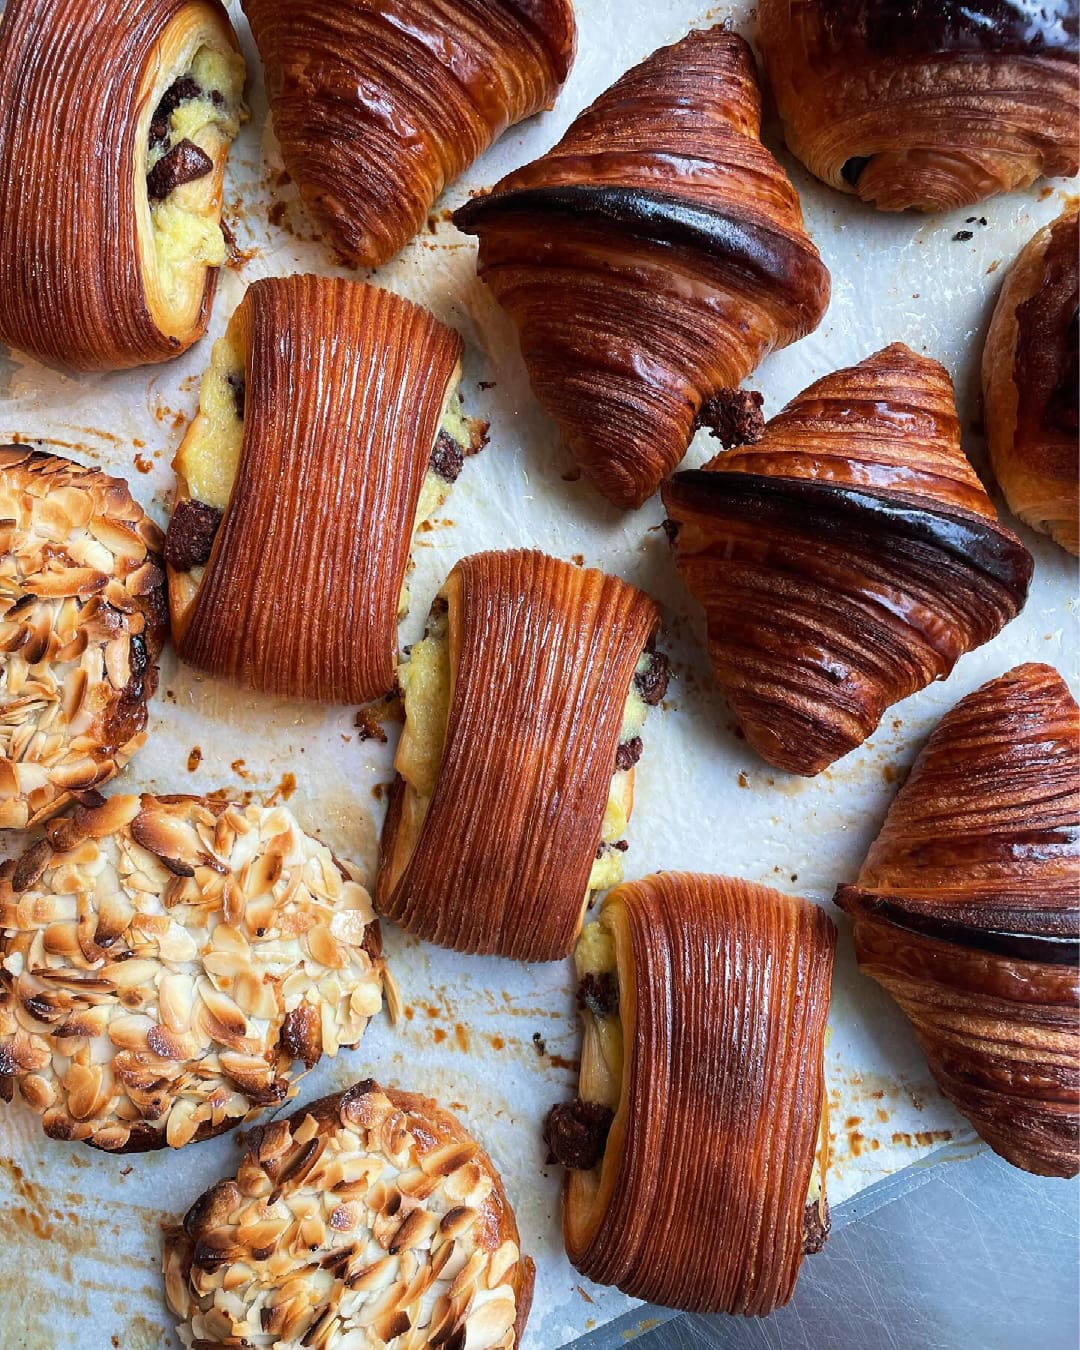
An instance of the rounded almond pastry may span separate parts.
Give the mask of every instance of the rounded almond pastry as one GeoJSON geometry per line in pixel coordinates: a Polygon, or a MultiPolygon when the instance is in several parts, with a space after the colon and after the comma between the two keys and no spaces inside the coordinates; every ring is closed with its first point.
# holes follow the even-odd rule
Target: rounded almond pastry
{"type": "Polygon", "coordinates": [[[717,25],[659,50],[625,75],[574,121],[562,141],[547,155],[502,179],[489,194],[472,199],[453,217],[461,229],[479,237],[478,273],[516,323],[533,389],[583,469],[605,496],[623,508],[639,507],[679,463],[715,395],[740,383],[768,353],[806,335],[820,324],[830,297],[830,276],[803,227],[800,199],[781,167],[760,141],[761,98],[753,55],[741,37],[717,25]]]}
{"type": "Polygon", "coordinates": [[[181,658],[213,674],[274,695],[334,703],[369,702],[393,690],[397,665],[398,619],[409,607],[406,583],[412,538],[445,499],[466,455],[480,448],[487,427],[464,417],[457,394],[463,341],[426,310],[387,291],[340,279],[294,276],[255,281],[214,350],[201,387],[200,406],[174,459],[177,487],[166,542],[173,640],[181,658]]]}
{"type": "Polygon", "coordinates": [[[569,1259],[583,1275],[640,1299],[688,1311],[764,1315],[791,1299],[804,1253],[821,1251],[831,1225],[825,1190],[829,1136],[823,1062],[836,930],[822,908],[748,882],[698,874],[663,873],[617,887],[606,899],[597,920],[584,928],[575,955],[583,1033],[578,1098],[553,1107],[544,1130],[551,1158],[565,1167],[562,1230],[569,1259]]]}
{"type": "Polygon", "coordinates": [[[451,1350],[511,1350],[520,1344],[532,1300],[534,1266],[521,1252],[517,1224],[499,1176],[490,1158],[453,1115],[421,1096],[384,1088],[369,1080],[253,1131],[236,1176],[216,1183],[195,1202],[180,1225],[165,1230],[163,1265],[167,1303],[179,1321],[179,1338],[188,1349],[218,1345],[330,1350],[414,1350],[431,1345],[451,1350]]]}
{"type": "Polygon", "coordinates": [[[38,1113],[46,1135],[120,1153],[179,1146],[221,1133],[294,1095],[298,1068],[359,1043],[369,1020],[381,1008],[383,971],[379,928],[367,893],[317,840],[305,834],[287,810],[188,796],[100,796],[91,792],[71,813],[48,823],[45,837],[0,869],[0,1096],[10,1102],[15,1092],[38,1113]]]}
{"type": "Polygon", "coordinates": [[[990,196],[1028,186],[1041,176],[1075,175],[1080,167],[1080,108],[1078,104],[1078,12],[1076,0],[760,0],[758,40],[790,150],[821,180],[885,211],[941,211],[972,205],[990,196]]]}
{"type": "Polygon", "coordinates": [[[700,471],[678,473],[663,491],[678,571],[706,613],[712,669],[748,741],[765,760],[783,770],[812,777],[872,735],[887,708],[949,673],[959,657],[993,638],[1022,609],[1034,565],[1022,543],[998,522],[991,501],[964,455],[950,376],[940,364],[897,343],[851,367],[832,373],[810,386],[768,423],[759,442],[717,456],[700,471]]]}
{"type": "Polygon", "coordinates": [[[661,702],[668,684],[669,662],[653,645],[660,614],[649,596],[616,578],[529,550],[475,554],[456,565],[432,607],[424,639],[415,645],[399,676],[404,698],[404,721],[382,840],[376,904],[381,912],[418,936],[453,949],[542,962],[570,955],[591,895],[620,881],[625,828],[632,811],[634,777],[648,707],[661,702]]]}
{"type": "Polygon", "coordinates": [[[117,774],[146,740],[147,703],[157,686],[157,661],[168,626],[161,532],[132,498],[124,480],[24,445],[0,446],[0,808],[0,828],[28,829],[62,808],[73,795],[100,785],[117,774]]]}
{"type": "Polygon", "coordinates": [[[576,27],[571,0],[349,0],[310,0],[301,7],[286,0],[242,0],[265,68],[272,120],[284,161],[315,221],[342,258],[353,266],[375,268],[386,262],[423,228],[434,202],[508,127],[551,107],[570,70],[575,55],[576,27]]]}
{"type": "Polygon", "coordinates": [[[934,731],[895,800],[854,885],[840,885],[834,900],[854,918],[855,951],[861,968],[892,996],[909,1019],[939,1087],[993,1149],[1017,1167],[1041,1175],[1074,1177],[1080,1166],[1080,712],[1061,676],[1050,666],[1027,663],[986,684],[956,704],[934,731]]]}
{"type": "Polygon", "coordinates": [[[0,206],[0,340],[47,363],[81,369],[118,369],[167,360],[186,349],[204,333],[227,243],[221,226],[223,178],[229,148],[247,114],[243,99],[245,65],[225,9],[219,0],[8,0],[0,30],[0,206]]]}
{"type": "Polygon", "coordinates": [[[993,469],[1011,510],[1030,527],[1051,537],[1072,555],[1080,554],[1080,367],[1077,362],[1080,351],[1080,216],[1075,205],[1033,237],[1007,274],[993,315],[983,355],[984,420],[993,469]]]}

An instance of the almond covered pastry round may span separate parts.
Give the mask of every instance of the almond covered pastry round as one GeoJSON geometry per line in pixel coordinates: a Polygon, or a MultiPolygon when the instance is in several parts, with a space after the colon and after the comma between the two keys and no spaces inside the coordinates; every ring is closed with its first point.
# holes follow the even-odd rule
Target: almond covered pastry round
{"type": "Polygon", "coordinates": [[[433,1101],[365,1081],[254,1131],[236,1176],[213,1185],[164,1237],[164,1268],[167,1302],[180,1321],[179,1336],[187,1348],[227,1345],[280,1350],[422,1350],[511,1350],[520,1343],[532,1300],[533,1262],[521,1253],[516,1222],[499,1177],[489,1157],[454,1118],[433,1101]]]}
{"type": "Polygon", "coordinates": [[[368,894],[284,807],[241,806],[201,797],[89,796],[69,814],[49,822],[44,838],[0,869],[0,1092],[10,1102],[14,1088],[41,1117],[46,1135],[123,1153],[178,1146],[217,1134],[292,1095],[297,1061],[309,1068],[323,1055],[356,1045],[382,1001],[381,937],[368,894]]]}
{"type": "Polygon", "coordinates": [[[0,828],[28,828],[56,812],[77,792],[96,787],[114,776],[144,742],[148,701],[157,685],[157,659],[168,627],[161,533],[131,496],[123,480],[26,446],[0,446],[0,828]]]}

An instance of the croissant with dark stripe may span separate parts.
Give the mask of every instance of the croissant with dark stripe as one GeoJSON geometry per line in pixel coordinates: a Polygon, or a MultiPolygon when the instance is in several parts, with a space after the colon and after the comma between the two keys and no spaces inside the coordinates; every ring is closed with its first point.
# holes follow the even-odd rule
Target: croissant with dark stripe
{"type": "Polygon", "coordinates": [[[658,51],[624,76],[573,123],[563,140],[545,157],[511,174],[454,215],[457,225],[480,238],[479,274],[515,320],[534,391],[586,472],[604,494],[621,507],[639,507],[683,458],[704,405],[721,389],[738,385],[769,352],[807,334],[819,324],[830,298],[829,275],[803,228],[800,199],[778,163],[759,141],[761,102],[753,56],[742,38],[717,26],[658,51]]]}
{"type": "Polygon", "coordinates": [[[509,127],[551,106],[572,65],[577,33],[571,0],[348,0],[306,0],[242,0],[265,66],[272,118],[285,164],[316,220],[338,252],[354,266],[376,267],[386,262],[422,228],[435,199],[509,127]]]}
{"type": "Polygon", "coordinates": [[[1030,0],[759,0],[759,41],[790,149],[820,179],[884,210],[948,210],[1029,185],[1040,176],[1075,175],[1080,167],[1080,109],[1078,105],[1078,13],[1076,0],[1041,5],[1030,0]]]}
{"type": "Polygon", "coordinates": [[[885,988],[909,1017],[939,1086],[996,1152],[1021,1168],[1042,1175],[1074,1176],[1080,1168],[1080,716],[1066,684],[1051,666],[1028,664],[982,686],[947,713],[921,753],[864,864],[857,883],[839,887],[835,901],[854,918],[856,952],[861,968],[885,988]]]}
{"type": "Polygon", "coordinates": [[[949,673],[959,656],[988,641],[1020,611],[1034,564],[1019,540],[997,522],[992,504],[961,450],[951,379],[942,366],[897,344],[811,385],[768,424],[760,443],[717,456],[701,471],[679,473],[663,490],[679,570],[706,613],[713,670],[750,744],[773,766],[813,776],[864,741],[875,730],[886,708],[949,673]]]}

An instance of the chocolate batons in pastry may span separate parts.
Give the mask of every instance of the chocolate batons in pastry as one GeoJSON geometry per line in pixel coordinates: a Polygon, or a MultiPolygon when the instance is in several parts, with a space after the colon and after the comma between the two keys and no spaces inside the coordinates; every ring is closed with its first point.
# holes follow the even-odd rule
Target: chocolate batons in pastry
{"type": "Polygon", "coordinates": [[[0,30],[0,265],[0,340],[51,364],[87,369],[114,369],[167,360],[183,351],[204,333],[226,244],[221,225],[223,176],[230,145],[247,113],[242,99],[246,68],[225,9],[217,0],[8,0],[0,30]]]}
{"type": "Polygon", "coordinates": [[[1080,166],[1078,0],[785,0],[759,0],[759,41],[790,149],[821,180],[884,210],[945,211],[1028,185],[1041,176],[1074,175],[1080,166]]]}
{"type": "Polygon", "coordinates": [[[669,662],[652,647],[660,613],[646,594],[616,578],[529,551],[475,554],[456,565],[431,610],[427,631],[400,670],[405,719],[382,842],[377,898],[378,910],[417,935],[450,948],[540,962],[570,954],[590,895],[620,881],[623,836],[633,803],[634,766],[641,755],[645,711],[664,697],[669,662]]]}
{"type": "Polygon", "coordinates": [[[962,452],[951,379],[940,364],[897,343],[852,367],[830,374],[809,387],[768,423],[760,442],[716,456],[702,471],[681,472],[663,489],[677,566],[706,613],[712,669],[751,746],[771,765],[804,776],[818,773],[871,736],[888,707],[949,673],[960,656],[993,638],[1025,603],[1033,563],[1020,541],[998,523],[992,503],[962,452]]]}
{"type": "Polygon", "coordinates": [[[703,875],[663,873],[617,887],[606,899],[598,919],[582,931],[575,956],[583,1033],[578,1099],[552,1108],[544,1131],[553,1159],[566,1167],[562,1229],[569,1258],[582,1274],[647,1301],[691,1311],[765,1315],[790,1299],[804,1253],[821,1250],[830,1225],[824,1185],[829,1149],[823,1059],[836,931],[825,912],[811,903],[747,882],[703,875]]]}
{"type": "Polygon", "coordinates": [[[1054,668],[1030,663],[1011,670],[960,701],[933,732],[896,799],[854,885],[840,886],[835,902],[853,917],[856,953],[861,969],[887,990],[910,1019],[939,1087],[995,1151],[1020,1168],[1042,1175],[1074,1176],[1080,1168],[1080,725],[1076,702],[1054,668]]]}
{"type": "Polygon", "coordinates": [[[167,1303],[179,1320],[180,1341],[190,1350],[216,1346],[317,1347],[321,1350],[465,1350],[511,1350],[520,1345],[533,1295],[534,1263],[522,1254],[516,1220],[493,1162],[453,1115],[421,1096],[381,1087],[369,1080],[252,1131],[236,1176],[216,1183],[195,1202],[180,1225],[165,1230],[163,1262],[167,1303]]]}
{"type": "Polygon", "coordinates": [[[483,440],[483,426],[463,418],[457,391],[463,342],[424,309],[386,291],[348,281],[312,276],[260,279],[250,287],[215,349],[201,388],[200,407],[176,456],[177,490],[166,540],[174,644],[183,659],[209,672],[276,695],[338,703],[371,701],[390,693],[395,683],[398,619],[409,603],[405,583],[414,533],[444,500],[464,460],[483,440]]]}
{"type": "Polygon", "coordinates": [[[146,739],[147,704],[158,683],[157,659],[168,627],[161,533],[131,496],[125,481],[61,457],[14,444],[0,450],[0,828],[28,828],[54,814],[76,793],[99,786],[119,772],[146,739]]]}
{"type": "Polygon", "coordinates": [[[575,52],[576,30],[571,0],[351,0],[347,5],[335,0],[242,0],[265,66],[271,114],[285,164],[316,221],[341,256],[354,266],[377,267],[391,259],[424,226],[434,201],[509,127],[551,106],[570,69],[575,52]]]}
{"type": "Polygon", "coordinates": [[[683,458],[702,412],[720,390],[737,386],[769,352],[809,333],[819,324],[830,298],[829,274],[803,228],[800,200],[780,165],[760,142],[761,100],[752,53],[741,37],[716,26],[660,50],[625,75],[578,118],[550,154],[504,178],[488,195],[475,198],[454,215],[459,228],[480,237],[478,272],[516,322],[534,391],[586,473],[610,500],[625,508],[640,506],[683,458]]]}
{"type": "Polygon", "coordinates": [[[71,813],[48,823],[46,837],[0,868],[0,1095],[10,1102],[14,1090],[40,1115],[46,1135],[123,1153],[179,1145],[215,1135],[294,1094],[297,1069],[359,1042],[369,1020],[381,1007],[383,971],[379,930],[367,892],[347,874],[325,847],[303,832],[287,810],[194,797],[115,796],[107,800],[90,793],[71,813]]]}
{"type": "Polygon", "coordinates": [[[1080,219],[1075,206],[1031,238],[1007,275],[992,318],[983,357],[984,420],[994,472],[1011,510],[1033,529],[1049,534],[1073,555],[1080,553],[1080,365],[1080,282],[1078,278],[1080,219]]]}

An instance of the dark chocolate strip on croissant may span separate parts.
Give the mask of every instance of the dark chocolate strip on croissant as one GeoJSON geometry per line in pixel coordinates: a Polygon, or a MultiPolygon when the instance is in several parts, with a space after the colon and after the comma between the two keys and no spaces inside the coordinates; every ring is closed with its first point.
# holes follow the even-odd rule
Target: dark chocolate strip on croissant
{"type": "Polygon", "coordinates": [[[939,1086],[995,1150],[1019,1167],[1041,1174],[1072,1176],[1080,1169],[1080,788],[1080,713],[1062,678],[1049,666],[1031,664],[1016,668],[961,700],[936,728],[898,795],[854,885],[840,886],[835,901],[854,918],[856,951],[861,967],[893,996],[910,1019],[939,1086]]]}
{"type": "Polygon", "coordinates": [[[166,360],[184,350],[204,332],[226,243],[220,227],[224,163],[243,116],[244,63],[224,7],[216,0],[9,0],[0,29],[0,195],[0,340],[48,362],[81,368],[110,369],[166,360]]]}
{"type": "Polygon", "coordinates": [[[577,32],[570,0],[354,0],[310,0],[301,7],[288,0],[243,0],[265,66],[274,125],[286,166],[315,217],[337,250],[354,265],[376,267],[387,261],[422,228],[434,200],[509,127],[551,105],[570,71],[577,32]]]}
{"type": "Polygon", "coordinates": [[[798,196],[780,166],[759,140],[761,101],[751,49],[736,35],[717,26],[658,51],[623,77],[575,120],[563,140],[543,158],[513,173],[455,214],[459,227],[480,237],[479,274],[516,321],[533,388],[589,477],[618,506],[639,507],[683,458],[703,406],[721,389],[736,386],[774,348],[785,346],[818,326],[829,300],[829,275],[804,230],[798,196]]]}
{"type": "Polygon", "coordinates": [[[590,892],[618,880],[617,845],[632,806],[634,764],[641,750],[640,727],[647,704],[662,698],[667,664],[646,649],[659,623],[658,609],[646,595],[616,578],[528,551],[473,555],[454,568],[434,609],[428,635],[403,670],[406,722],[396,761],[398,773],[384,830],[377,898],[380,911],[419,936],[458,950],[499,954],[525,960],[552,960],[570,954],[590,892]]]}
{"type": "Polygon", "coordinates": [[[1078,104],[1078,14],[1076,0],[1043,5],[1029,0],[761,0],[758,37],[791,150],[822,180],[886,210],[947,210],[1028,185],[1040,176],[1073,175],[1080,166],[1080,108],[1078,104]]]}
{"type": "MultiPolygon", "coordinates": [[[[835,928],[820,907],[747,882],[699,875],[664,873],[618,887],[606,900],[598,922],[584,929],[577,955],[585,1032],[578,1103],[569,1108],[583,1123],[603,1117],[592,1156],[561,1157],[569,1166],[564,1193],[564,1235],[569,1257],[582,1274],[639,1298],[686,1310],[764,1315],[791,1298],[804,1252],[819,1250],[829,1225],[824,1186],[828,1147],[823,1057],[835,939],[835,928]]],[[[561,1106],[549,1118],[548,1137],[557,1144],[561,1106]]]]}
{"type": "Polygon", "coordinates": [[[386,291],[339,279],[297,276],[259,280],[250,287],[229,328],[236,369],[211,371],[200,414],[177,458],[180,488],[168,545],[170,562],[198,567],[183,584],[179,565],[171,569],[174,637],[180,656],[201,668],[269,693],[332,702],[367,702],[393,689],[397,659],[397,622],[416,518],[433,451],[459,372],[462,340],[425,310],[386,291]],[[230,482],[219,482],[214,417],[223,401],[239,444],[230,482]],[[192,498],[223,514],[193,518],[185,503],[192,498]]]}
{"type": "Polygon", "coordinates": [[[898,344],[812,385],[769,423],[760,442],[716,457],[701,471],[680,473],[663,489],[678,568],[706,613],[712,667],[750,743],[770,764],[811,776],[856,747],[874,731],[887,707],[948,673],[961,655],[989,640],[1018,613],[1026,597],[1033,562],[1019,540],[997,522],[991,502],[962,453],[951,382],[943,366],[898,344]]]}

